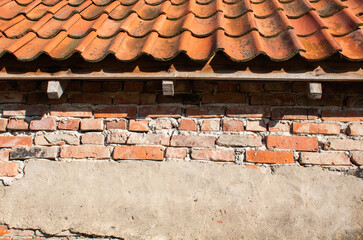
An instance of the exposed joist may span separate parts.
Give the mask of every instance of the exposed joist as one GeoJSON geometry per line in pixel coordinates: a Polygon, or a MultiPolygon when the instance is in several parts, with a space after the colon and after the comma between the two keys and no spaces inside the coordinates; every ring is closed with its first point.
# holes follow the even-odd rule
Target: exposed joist
{"type": "Polygon", "coordinates": [[[321,99],[322,97],[322,84],[320,83],[309,83],[309,98],[312,99],[321,99]]]}
{"type": "Polygon", "coordinates": [[[59,99],[62,95],[67,85],[68,81],[48,81],[47,90],[47,94],[49,99],[59,99]]]}
{"type": "Polygon", "coordinates": [[[163,82],[162,80],[162,85],[163,95],[168,96],[174,96],[174,82],[172,81],[168,81],[164,80],[163,82]]]}

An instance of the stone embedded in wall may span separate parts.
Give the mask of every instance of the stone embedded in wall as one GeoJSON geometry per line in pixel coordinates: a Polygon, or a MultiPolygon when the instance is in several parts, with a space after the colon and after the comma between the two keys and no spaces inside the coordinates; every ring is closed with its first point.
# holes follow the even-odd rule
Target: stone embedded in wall
{"type": "Polygon", "coordinates": [[[262,139],[260,136],[248,135],[222,135],[218,138],[217,143],[217,144],[222,146],[241,147],[258,147],[262,146],[262,139]]]}

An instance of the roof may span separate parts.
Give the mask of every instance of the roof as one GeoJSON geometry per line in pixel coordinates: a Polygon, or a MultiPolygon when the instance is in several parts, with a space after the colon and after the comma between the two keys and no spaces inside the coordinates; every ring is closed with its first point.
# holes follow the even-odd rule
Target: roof
{"type": "Polygon", "coordinates": [[[357,0],[196,0],[0,0],[0,57],[7,53],[22,61],[31,61],[43,54],[49,55],[51,59],[64,60],[78,53],[86,62],[98,62],[110,55],[121,61],[133,61],[144,55],[149,55],[158,60],[167,61],[183,53],[193,60],[206,61],[220,51],[236,62],[249,61],[261,54],[267,55],[269,59],[276,61],[285,61],[297,55],[308,61],[319,61],[337,53],[348,61],[363,61],[363,32],[361,28],[363,19],[363,0],[357,0]]]}

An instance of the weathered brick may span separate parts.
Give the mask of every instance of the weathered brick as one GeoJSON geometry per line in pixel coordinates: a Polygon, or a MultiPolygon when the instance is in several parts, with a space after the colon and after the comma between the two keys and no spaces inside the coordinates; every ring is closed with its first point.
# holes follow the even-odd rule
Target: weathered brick
{"type": "Polygon", "coordinates": [[[102,159],[106,159],[110,158],[110,152],[108,148],[109,147],[104,146],[90,145],[82,145],[78,146],[64,146],[61,148],[60,157],[63,158],[69,158],[82,159],[87,158],[102,159]]]}
{"type": "Polygon", "coordinates": [[[38,82],[37,81],[33,81],[23,80],[24,81],[19,81],[15,82],[17,83],[17,89],[18,91],[27,92],[31,92],[37,90],[38,84],[38,82]]]}
{"type": "Polygon", "coordinates": [[[191,154],[191,158],[194,159],[204,160],[219,161],[235,161],[235,158],[234,149],[192,149],[191,154]]]}
{"type": "Polygon", "coordinates": [[[24,120],[10,119],[8,123],[7,128],[9,130],[27,130],[29,126],[29,124],[24,120]]]}
{"type": "Polygon", "coordinates": [[[148,92],[161,92],[162,90],[162,83],[163,82],[159,81],[151,80],[153,81],[148,81],[145,83],[144,90],[148,92]]]}
{"type": "Polygon", "coordinates": [[[236,92],[238,89],[238,85],[237,83],[222,81],[224,82],[217,82],[217,91],[220,92],[236,92]]]}
{"type": "Polygon", "coordinates": [[[321,134],[332,135],[339,134],[340,132],[340,127],[338,124],[320,123],[299,122],[298,122],[294,122],[293,125],[293,132],[296,133],[302,133],[321,134]]]}
{"type": "Polygon", "coordinates": [[[47,134],[43,135],[39,135],[35,136],[34,141],[36,145],[50,146],[55,145],[66,145],[64,144],[71,145],[79,145],[79,138],[76,136],[69,134],[47,134]]]}
{"type": "Polygon", "coordinates": [[[25,103],[25,97],[23,93],[15,92],[2,92],[0,95],[0,103],[25,103]]]}
{"type": "Polygon", "coordinates": [[[246,95],[242,93],[232,92],[227,92],[225,93],[215,93],[217,94],[209,93],[203,93],[202,96],[202,103],[239,103],[243,104],[246,103],[246,99],[247,99],[246,95]]]}
{"type": "Polygon", "coordinates": [[[346,105],[348,108],[352,108],[354,107],[358,108],[359,106],[359,108],[363,107],[363,96],[352,96],[348,97],[346,101],[346,105]]]}
{"type": "Polygon", "coordinates": [[[79,119],[71,119],[67,120],[63,120],[58,123],[58,129],[61,130],[70,130],[77,131],[79,129],[80,121],[79,119]]]}
{"type": "Polygon", "coordinates": [[[103,120],[101,119],[82,119],[80,125],[81,132],[82,131],[103,131],[104,127],[103,120]]]}
{"type": "Polygon", "coordinates": [[[339,121],[343,122],[358,121],[363,121],[363,111],[353,110],[323,110],[322,113],[322,119],[326,121],[339,121]]]}
{"type": "Polygon", "coordinates": [[[317,110],[313,109],[295,108],[277,108],[273,110],[271,114],[271,118],[274,120],[309,120],[316,119],[318,118],[318,114],[317,110]]]}
{"type": "MultiPolygon", "coordinates": [[[[66,89],[67,92],[72,92],[81,91],[81,83],[83,82],[79,81],[77,81],[71,80],[73,81],[69,81],[69,82],[66,89]]],[[[44,89],[41,90],[45,91],[46,89],[46,84],[44,89]]],[[[46,83],[45,81],[44,83],[46,83]]]]}
{"type": "Polygon", "coordinates": [[[131,82],[125,82],[124,85],[124,91],[127,92],[139,92],[143,91],[144,83],[145,82],[140,82],[135,81],[131,82]]]}
{"type": "Polygon", "coordinates": [[[52,159],[56,159],[57,155],[58,155],[59,147],[56,147],[52,146],[54,147],[37,147],[23,148],[19,148],[13,149],[10,153],[10,159],[15,160],[33,159],[35,158],[52,159]]]}
{"type": "Polygon", "coordinates": [[[174,91],[177,93],[183,93],[190,92],[191,89],[190,82],[188,81],[177,80],[179,81],[175,81],[174,87],[174,91]]]}
{"type": "Polygon", "coordinates": [[[114,100],[114,104],[140,104],[140,93],[123,93],[115,95],[114,100]]]}
{"type": "Polygon", "coordinates": [[[182,119],[180,122],[178,129],[178,130],[193,131],[197,131],[197,124],[193,121],[195,120],[187,119],[182,119]]]}
{"type": "Polygon", "coordinates": [[[156,104],[156,94],[146,93],[142,93],[140,96],[140,104],[147,105],[156,104]]]}
{"type": "Polygon", "coordinates": [[[217,145],[224,146],[235,146],[248,147],[246,146],[254,147],[258,147],[262,146],[262,140],[260,136],[246,135],[222,135],[218,138],[217,143],[217,145]]]}
{"type": "Polygon", "coordinates": [[[100,134],[85,134],[81,136],[81,143],[84,144],[102,145],[104,145],[104,136],[100,134]]]}
{"type": "Polygon", "coordinates": [[[57,125],[55,119],[53,118],[42,118],[44,119],[37,120],[33,120],[30,122],[29,129],[32,130],[39,130],[50,131],[54,131],[57,129],[57,125]]]}
{"type": "Polygon", "coordinates": [[[187,148],[176,148],[170,147],[166,149],[165,158],[170,159],[185,159],[187,155],[187,148]]]}
{"type": "Polygon", "coordinates": [[[212,119],[214,120],[203,120],[201,127],[201,131],[219,131],[220,127],[220,120],[212,119]]]}
{"type": "Polygon", "coordinates": [[[107,130],[114,129],[127,129],[127,121],[125,120],[116,120],[112,121],[106,122],[106,126],[107,130]]]}
{"type": "Polygon", "coordinates": [[[337,150],[341,150],[346,151],[346,150],[357,151],[363,151],[363,140],[344,139],[336,138],[328,138],[325,147],[325,149],[337,150]]]}
{"type": "Polygon", "coordinates": [[[359,136],[363,136],[363,124],[358,124],[358,123],[356,124],[350,124],[348,128],[347,133],[350,135],[359,136]]]}
{"type": "Polygon", "coordinates": [[[213,82],[207,81],[193,81],[193,91],[200,92],[210,92],[214,90],[214,88],[215,84],[213,82]]]}
{"type": "Polygon", "coordinates": [[[295,136],[284,136],[269,135],[266,139],[267,148],[272,149],[278,148],[279,149],[292,149],[302,151],[316,151],[318,148],[318,142],[317,138],[313,137],[295,136]]]}
{"type": "Polygon", "coordinates": [[[266,106],[233,106],[231,107],[227,107],[226,114],[229,117],[244,117],[259,118],[266,117],[266,118],[270,117],[270,108],[266,106]]]}
{"type": "Polygon", "coordinates": [[[70,97],[69,100],[70,103],[77,103],[96,104],[110,104],[112,100],[111,94],[107,93],[101,93],[103,94],[97,93],[84,93],[80,94],[75,94],[70,97]]]}
{"type": "Polygon", "coordinates": [[[9,229],[9,233],[5,236],[10,236],[14,237],[11,239],[16,240],[44,240],[46,239],[33,238],[35,234],[35,231],[33,230],[14,229],[9,229]],[[15,238],[15,236],[18,237],[20,238],[15,238]],[[30,237],[28,238],[23,238],[25,237],[30,237]]]}
{"type": "Polygon", "coordinates": [[[262,132],[267,130],[266,125],[267,124],[263,121],[252,121],[248,120],[246,126],[246,131],[249,131],[262,132]]]}
{"type": "Polygon", "coordinates": [[[117,92],[122,90],[122,82],[120,81],[104,81],[103,84],[102,88],[102,92],[117,92]]]}
{"type": "Polygon", "coordinates": [[[82,84],[82,92],[89,93],[94,93],[101,92],[101,82],[89,82],[83,81],[82,84]]]}
{"type": "Polygon", "coordinates": [[[246,153],[246,160],[247,162],[260,163],[294,163],[294,159],[293,152],[281,151],[262,151],[256,150],[258,151],[251,150],[247,150],[246,153]]]}
{"type": "Polygon", "coordinates": [[[154,127],[155,130],[168,129],[172,129],[173,127],[172,122],[168,119],[158,119],[155,124],[154,127]]]}
{"type": "Polygon", "coordinates": [[[128,137],[128,134],[125,132],[111,132],[111,133],[107,135],[107,143],[110,144],[125,144],[128,137]]]}
{"type": "Polygon", "coordinates": [[[170,139],[170,137],[162,134],[151,134],[135,133],[131,133],[127,141],[127,144],[132,145],[140,144],[145,145],[165,145],[165,146],[169,145],[170,139]]]}
{"type": "Polygon", "coordinates": [[[268,128],[270,132],[290,132],[290,124],[288,122],[274,121],[270,121],[268,124],[268,128]]]}
{"type": "Polygon", "coordinates": [[[244,83],[240,83],[240,92],[250,93],[255,92],[262,92],[262,85],[261,83],[251,82],[246,82],[244,83]]]}
{"type": "Polygon", "coordinates": [[[268,105],[287,106],[291,106],[295,104],[294,98],[292,94],[288,94],[284,93],[284,94],[277,93],[273,94],[261,93],[256,93],[251,95],[251,104],[254,105],[268,105]]]}
{"type": "Polygon", "coordinates": [[[10,147],[27,146],[32,146],[32,137],[28,136],[0,136],[0,147],[10,147]]]}
{"type": "Polygon", "coordinates": [[[151,118],[160,117],[180,117],[181,115],[181,107],[179,106],[144,106],[139,108],[139,117],[153,117],[151,118]]]}
{"type": "Polygon", "coordinates": [[[137,146],[116,146],[114,150],[113,157],[114,159],[119,160],[126,160],[130,159],[135,160],[163,160],[164,156],[164,152],[163,147],[157,147],[137,146]]]}
{"type": "Polygon", "coordinates": [[[327,93],[324,92],[321,99],[310,99],[306,93],[304,94],[300,94],[296,96],[296,101],[297,105],[306,106],[342,106],[344,101],[345,95],[336,93],[331,94],[327,93]]]}
{"type": "Polygon", "coordinates": [[[12,105],[8,106],[5,106],[3,110],[3,116],[6,117],[11,117],[30,116],[42,116],[47,112],[48,108],[48,106],[44,105],[12,105]]]}
{"type": "MultiPolygon", "coordinates": [[[[5,225],[0,225],[0,236],[3,236],[9,233],[8,227],[5,225]]],[[[1,81],[0,84],[2,84],[1,81]]]]}
{"type": "Polygon", "coordinates": [[[288,90],[290,85],[284,82],[269,82],[264,84],[264,90],[268,92],[284,92],[288,90]]]}
{"type": "Polygon", "coordinates": [[[17,88],[15,81],[0,81],[0,87],[1,91],[5,91],[16,90],[16,86],[17,88]]]}
{"type": "Polygon", "coordinates": [[[15,162],[0,162],[0,177],[14,177],[18,175],[19,163],[15,162]]]}
{"type": "Polygon", "coordinates": [[[215,137],[211,136],[190,136],[178,135],[174,135],[171,140],[171,146],[191,147],[214,147],[215,143],[215,137]]]}
{"type": "Polygon", "coordinates": [[[354,152],[352,155],[351,161],[355,164],[361,166],[363,165],[363,152],[361,151],[359,152],[354,152]]]}
{"type": "Polygon", "coordinates": [[[136,107],[128,106],[120,106],[118,107],[101,107],[94,110],[94,116],[97,118],[135,118],[136,116],[136,107]]]}
{"type": "Polygon", "coordinates": [[[147,120],[130,120],[129,123],[129,131],[146,132],[149,130],[149,126],[148,128],[149,121],[147,120]]]}
{"type": "Polygon", "coordinates": [[[0,119],[0,132],[5,132],[6,130],[7,125],[8,121],[7,119],[0,119]]]}
{"type": "Polygon", "coordinates": [[[206,118],[219,117],[223,117],[224,115],[225,109],[224,107],[210,106],[208,107],[187,107],[186,110],[186,115],[187,117],[206,118]]]}
{"type": "Polygon", "coordinates": [[[350,160],[348,155],[344,153],[340,152],[321,152],[317,153],[307,152],[301,152],[300,159],[300,163],[303,164],[307,164],[328,165],[350,165],[350,160]]]}
{"type": "Polygon", "coordinates": [[[80,107],[65,105],[52,105],[50,108],[50,114],[51,116],[64,117],[78,117],[83,118],[88,117],[92,117],[92,109],[89,107],[80,107]]]}
{"type": "Polygon", "coordinates": [[[234,120],[227,119],[223,120],[223,131],[244,131],[244,126],[243,122],[239,120],[234,120]]]}
{"type": "Polygon", "coordinates": [[[10,151],[6,149],[0,149],[0,162],[3,161],[8,161],[9,157],[9,153],[10,151]]]}

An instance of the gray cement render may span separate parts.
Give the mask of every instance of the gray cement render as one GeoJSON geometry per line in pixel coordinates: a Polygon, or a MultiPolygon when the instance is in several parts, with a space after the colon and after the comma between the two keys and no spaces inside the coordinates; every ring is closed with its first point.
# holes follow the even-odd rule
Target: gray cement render
{"type": "Polygon", "coordinates": [[[290,166],[280,167],[274,171],[263,173],[253,169],[246,169],[239,165],[195,162],[146,162],[142,161],[106,162],[78,162],[30,161],[26,164],[24,177],[10,185],[0,187],[0,222],[14,228],[37,229],[49,234],[54,235],[66,230],[76,233],[100,236],[111,236],[128,239],[332,239],[345,234],[363,233],[363,180],[353,176],[344,176],[317,168],[307,168],[290,166]]]}

